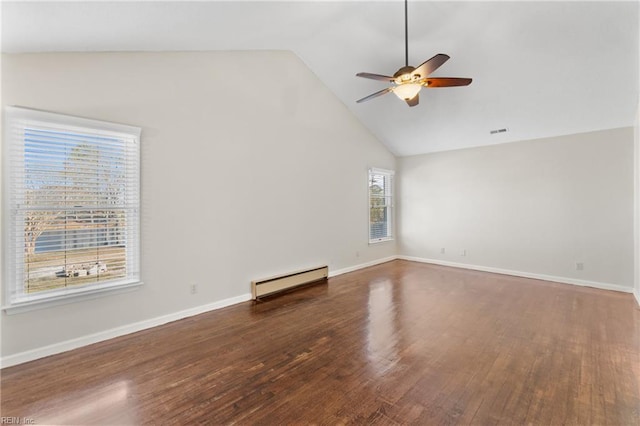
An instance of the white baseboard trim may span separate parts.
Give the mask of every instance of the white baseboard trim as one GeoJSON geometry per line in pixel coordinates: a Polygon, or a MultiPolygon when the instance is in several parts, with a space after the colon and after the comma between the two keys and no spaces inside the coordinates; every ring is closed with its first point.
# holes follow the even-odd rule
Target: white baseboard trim
{"type": "MultiPolygon", "coordinates": [[[[123,326],[54,344],[26,351],[0,358],[0,369],[20,364],[75,349],[92,344],[140,331],[178,320],[251,300],[251,293],[242,295],[207,304],[123,326]]],[[[634,294],[636,300],[640,306],[640,293],[631,288],[612,284],[532,273],[475,265],[409,256],[401,255],[397,256],[391,256],[329,272],[329,277],[333,277],[391,261],[397,259],[494,273],[529,278],[574,285],[585,286],[634,294]]]]}
{"type": "Polygon", "coordinates": [[[53,355],[121,336],[158,326],[171,322],[229,306],[251,300],[251,293],[241,295],[169,314],[88,335],[58,343],[22,352],[4,357],[0,358],[0,368],[8,367],[31,361],[48,356],[53,355]]]}
{"type": "Polygon", "coordinates": [[[518,271],[475,265],[417,257],[399,255],[398,259],[438,265],[447,266],[480,271],[521,277],[574,285],[590,287],[607,290],[611,290],[628,293],[633,293],[633,288],[622,286],[615,284],[597,282],[564,277],[553,276],[541,274],[518,271]]]}
{"type": "Polygon", "coordinates": [[[361,269],[395,260],[399,257],[394,255],[395,256],[391,256],[360,264],[349,267],[344,268],[333,271],[329,271],[328,277],[332,277],[336,276],[355,271],[361,269]]]}

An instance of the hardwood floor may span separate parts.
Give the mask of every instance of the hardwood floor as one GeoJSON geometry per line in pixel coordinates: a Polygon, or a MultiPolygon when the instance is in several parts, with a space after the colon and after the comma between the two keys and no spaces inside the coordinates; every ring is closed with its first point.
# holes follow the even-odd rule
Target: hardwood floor
{"type": "Polygon", "coordinates": [[[403,261],[395,261],[329,279],[327,284],[319,284],[257,303],[248,302],[47,358],[2,370],[1,387],[2,416],[26,417],[38,424],[399,424],[439,425],[449,424],[640,425],[640,312],[633,295],[403,261]]]}

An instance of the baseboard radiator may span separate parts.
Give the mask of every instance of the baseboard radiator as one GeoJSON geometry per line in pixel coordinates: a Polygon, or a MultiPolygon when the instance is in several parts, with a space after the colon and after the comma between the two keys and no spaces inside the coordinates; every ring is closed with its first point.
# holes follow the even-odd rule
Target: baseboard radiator
{"type": "Polygon", "coordinates": [[[328,278],[328,265],[310,269],[290,273],[251,282],[252,293],[252,298],[256,300],[262,297],[291,289],[300,286],[328,278]]]}

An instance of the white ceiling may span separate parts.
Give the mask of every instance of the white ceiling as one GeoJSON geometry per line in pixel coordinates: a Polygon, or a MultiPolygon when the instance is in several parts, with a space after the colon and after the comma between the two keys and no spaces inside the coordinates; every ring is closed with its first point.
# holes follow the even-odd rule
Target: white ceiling
{"type": "Polygon", "coordinates": [[[621,127],[632,126],[638,104],[639,16],[638,2],[521,2],[477,2],[409,1],[409,64],[416,66],[439,52],[452,56],[433,76],[473,77],[471,86],[422,90],[419,107],[411,108],[391,94],[357,105],[356,100],[385,87],[385,82],[356,78],[355,73],[363,71],[390,75],[404,64],[404,8],[402,0],[387,1],[203,2],[2,2],[2,52],[216,50],[285,49],[294,51],[346,106],[396,155],[409,155],[621,127]],[[505,133],[490,135],[490,129],[507,128],[505,133]]]}

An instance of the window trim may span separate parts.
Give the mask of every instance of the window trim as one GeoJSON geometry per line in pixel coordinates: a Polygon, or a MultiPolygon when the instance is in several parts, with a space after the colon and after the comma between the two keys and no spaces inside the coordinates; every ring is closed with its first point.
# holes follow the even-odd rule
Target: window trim
{"type": "Polygon", "coordinates": [[[368,244],[371,245],[395,240],[395,234],[394,230],[395,222],[395,196],[394,192],[395,178],[394,180],[395,171],[386,169],[372,167],[368,169],[367,191],[368,207],[368,244]],[[369,184],[372,174],[384,175],[390,179],[390,196],[389,215],[387,226],[389,235],[381,238],[371,238],[371,196],[369,184]]]}
{"type": "MultiPolygon", "coordinates": [[[[3,162],[2,184],[3,192],[1,209],[3,230],[2,247],[3,282],[2,289],[2,310],[9,314],[22,312],[84,300],[91,299],[104,295],[132,291],[143,284],[140,275],[141,251],[141,208],[140,196],[141,176],[140,143],[141,128],[132,126],[27,108],[15,106],[6,106],[4,113],[4,140],[2,144],[3,162]],[[134,189],[138,195],[137,205],[134,211],[135,223],[132,231],[136,236],[131,248],[137,271],[133,275],[103,283],[89,284],[73,288],[54,289],[45,293],[21,294],[16,295],[19,284],[15,282],[16,271],[12,270],[9,256],[16,256],[13,246],[11,229],[15,227],[16,214],[11,210],[15,208],[11,194],[15,191],[12,186],[15,182],[10,179],[11,172],[15,170],[16,164],[12,162],[10,153],[15,147],[16,142],[12,133],[16,126],[23,127],[19,122],[41,123],[48,126],[74,131],[90,130],[107,133],[115,136],[119,135],[134,139],[133,157],[136,165],[134,189]]],[[[18,253],[16,264],[23,262],[22,255],[18,253]]]]}

